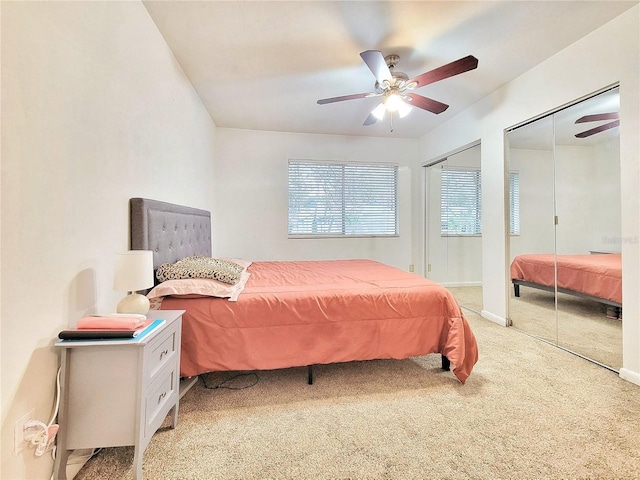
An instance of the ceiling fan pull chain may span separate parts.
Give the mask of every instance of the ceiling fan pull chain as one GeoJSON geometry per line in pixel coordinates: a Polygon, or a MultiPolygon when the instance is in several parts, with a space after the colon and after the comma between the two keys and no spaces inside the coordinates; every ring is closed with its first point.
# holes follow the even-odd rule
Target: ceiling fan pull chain
{"type": "Polygon", "coordinates": [[[394,130],[393,125],[393,113],[395,112],[389,112],[390,122],[390,131],[392,134],[394,130]]]}

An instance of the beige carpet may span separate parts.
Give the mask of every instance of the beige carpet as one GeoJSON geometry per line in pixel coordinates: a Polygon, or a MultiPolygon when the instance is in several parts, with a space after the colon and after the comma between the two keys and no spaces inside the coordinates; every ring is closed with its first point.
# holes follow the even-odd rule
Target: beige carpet
{"type": "MultiPolygon", "coordinates": [[[[144,456],[144,479],[536,479],[541,478],[640,479],[640,389],[608,370],[531,337],[468,313],[467,317],[478,340],[481,358],[464,386],[449,372],[440,371],[440,356],[434,355],[407,360],[357,362],[316,367],[316,385],[306,385],[306,368],[259,372],[259,384],[243,390],[204,389],[202,380],[183,397],[177,429],[163,428],[155,434],[144,456]]],[[[82,468],[76,479],[131,479],[132,447],[106,448],[82,468]]],[[[210,374],[207,382],[216,385],[230,374],[210,374]]],[[[234,383],[238,387],[252,379],[243,378],[234,383]]]]}

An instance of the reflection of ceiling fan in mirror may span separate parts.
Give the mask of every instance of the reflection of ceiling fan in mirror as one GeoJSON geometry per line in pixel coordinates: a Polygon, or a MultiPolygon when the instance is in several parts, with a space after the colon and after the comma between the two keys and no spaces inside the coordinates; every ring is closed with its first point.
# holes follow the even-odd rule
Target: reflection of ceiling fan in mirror
{"type": "Polygon", "coordinates": [[[574,135],[578,138],[585,138],[603,131],[617,127],[620,125],[619,117],[619,113],[615,112],[607,113],[587,115],[584,116],[575,121],[576,124],[580,123],[600,121],[611,120],[615,120],[613,121],[574,135]]]}
{"type": "Polygon", "coordinates": [[[384,58],[380,51],[374,50],[368,50],[361,53],[361,57],[373,74],[376,80],[373,92],[348,95],[323,99],[316,101],[320,105],[348,100],[382,96],[382,101],[369,115],[365,120],[363,126],[371,125],[384,118],[385,112],[397,112],[400,118],[405,117],[413,106],[438,114],[443,112],[447,109],[448,105],[409,91],[477,68],[478,60],[470,55],[410,79],[405,73],[394,70],[399,59],[399,55],[389,55],[384,58]]]}

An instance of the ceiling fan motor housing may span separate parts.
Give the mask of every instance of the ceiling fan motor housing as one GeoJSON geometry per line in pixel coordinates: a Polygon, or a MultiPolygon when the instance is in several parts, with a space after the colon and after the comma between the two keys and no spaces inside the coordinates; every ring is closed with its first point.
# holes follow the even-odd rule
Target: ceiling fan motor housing
{"type": "Polygon", "coordinates": [[[395,54],[391,54],[384,57],[384,58],[388,67],[391,69],[395,68],[399,60],[399,56],[395,54]]]}
{"type": "Polygon", "coordinates": [[[400,56],[393,54],[384,57],[392,77],[391,82],[384,81],[382,85],[376,81],[375,85],[375,89],[376,93],[380,94],[385,92],[395,87],[402,89],[404,85],[409,79],[408,75],[403,72],[393,70],[398,63],[400,56]]]}

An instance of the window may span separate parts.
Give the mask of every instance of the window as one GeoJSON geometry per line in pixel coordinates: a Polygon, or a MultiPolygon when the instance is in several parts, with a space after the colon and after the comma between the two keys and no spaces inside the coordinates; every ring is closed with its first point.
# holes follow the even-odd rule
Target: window
{"type": "Polygon", "coordinates": [[[519,202],[519,176],[518,172],[509,172],[509,190],[510,212],[510,235],[520,235],[520,220],[519,215],[520,211],[519,202]]]}
{"type": "Polygon", "coordinates": [[[441,235],[481,235],[481,174],[479,170],[449,169],[442,169],[441,174],[441,235]]]}
{"type": "Polygon", "coordinates": [[[397,170],[397,165],[379,164],[335,163],[289,160],[289,199],[288,232],[290,236],[390,236],[397,235],[397,170]]]}

